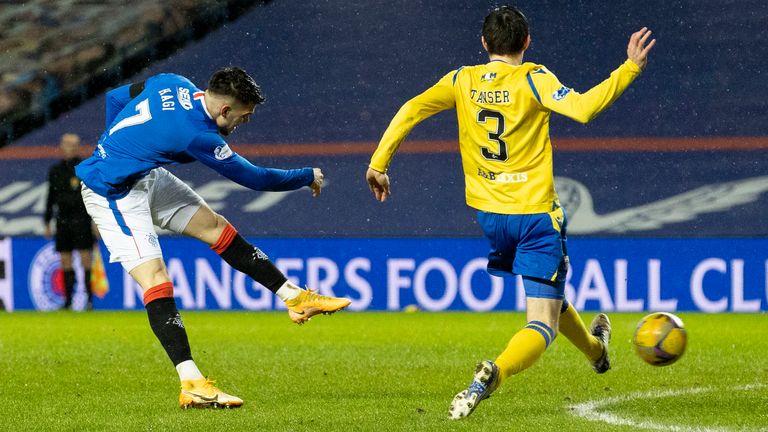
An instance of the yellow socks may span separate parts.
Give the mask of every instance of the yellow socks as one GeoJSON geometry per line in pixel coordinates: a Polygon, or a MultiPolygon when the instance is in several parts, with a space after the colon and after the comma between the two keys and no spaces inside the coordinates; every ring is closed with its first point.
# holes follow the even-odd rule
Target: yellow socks
{"type": "MultiPolygon", "coordinates": [[[[500,371],[502,381],[508,377],[517,374],[534,364],[552,342],[555,335],[551,328],[541,321],[530,321],[527,326],[516,333],[509,342],[506,348],[495,361],[500,371]]],[[[602,355],[603,349],[598,339],[590,333],[575,308],[570,304],[565,304],[560,316],[558,328],[560,334],[561,333],[593,362],[602,355]]]]}
{"type": "Polygon", "coordinates": [[[495,361],[501,373],[500,377],[502,381],[509,376],[516,374],[529,367],[540,357],[552,341],[554,334],[551,328],[542,322],[536,321],[530,321],[527,326],[516,333],[509,342],[506,348],[498,357],[495,361]]]}
{"type": "Polygon", "coordinates": [[[568,304],[566,309],[561,313],[559,321],[559,332],[565,336],[570,342],[586,355],[590,361],[596,361],[602,354],[603,349],[597,338],[590,334],[581,318],[573,305],[568,304]]]}

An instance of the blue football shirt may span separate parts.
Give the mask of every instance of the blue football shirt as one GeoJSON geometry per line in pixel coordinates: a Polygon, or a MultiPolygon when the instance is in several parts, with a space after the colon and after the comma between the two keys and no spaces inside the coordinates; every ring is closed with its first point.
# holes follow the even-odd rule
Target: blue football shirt
{"type": "Polygon", "coordinates": [[[287,170],[255,166],[234,152],[219,134],[217,126],[205,105],[205,93],[183,76],[172,74],[160,74],[146,80],[142,91],[132,99],[128,85],[117,88],[107,93],[107,125],[92,155],[76,167],[76,174],[90,189],[107,198],[117,199],[127,195],[133,185],[153,169],[169,164],[199,161],[228,178],[246,187],[256,190],[278,191],[291,190],[310,185],[315,178],[311,167],[287,170]]]}

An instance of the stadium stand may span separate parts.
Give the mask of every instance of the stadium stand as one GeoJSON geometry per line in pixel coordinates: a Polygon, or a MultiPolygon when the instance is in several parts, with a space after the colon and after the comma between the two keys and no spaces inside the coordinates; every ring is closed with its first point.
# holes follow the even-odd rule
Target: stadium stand
{"type": "Polygon", "coordinates": [[[133,75],[157,59],[165,57],[190,40],[198,38],[241,14],[256,2],[250,1],[182,0],[171,2],[140,0],[131,2],[131,7],[122,7],[123,1],[86,1],[78,0],[62,1],[34,0],[21,3],[5,4],[0,9],[0,47],[4,60],[0,65],[0,146],[55,118],[124,78],[133,75]]]}

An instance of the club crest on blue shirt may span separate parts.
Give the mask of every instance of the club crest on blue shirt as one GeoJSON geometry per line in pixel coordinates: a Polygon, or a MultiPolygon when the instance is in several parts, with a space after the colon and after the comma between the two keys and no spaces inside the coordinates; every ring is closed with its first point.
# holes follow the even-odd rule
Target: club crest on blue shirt
{"type": "Polygon", "coordinates": [[[483,74],[481,77],[481,82],[493,82],[496,78],[497,74],[494,72],[490,72],[483,74]]]}
{"type": "Polygon", "coordinates": [[[215,148],[214,153],[215,158],[218,160],[223,160],[227,159],[233,155],[233,151],[229,148],[227,144],[224,144],[219,146],[215,148]]]}
{"type": "Polygon", "coordinates": [[[556,101],[558,101],[564,98],[572,89],[564,86],[559,89],[553,93],[552,98],[556,101]]]}

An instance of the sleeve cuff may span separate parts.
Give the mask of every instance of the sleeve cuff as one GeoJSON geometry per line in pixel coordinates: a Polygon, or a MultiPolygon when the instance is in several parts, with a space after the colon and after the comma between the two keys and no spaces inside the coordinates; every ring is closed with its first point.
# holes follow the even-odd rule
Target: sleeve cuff
{"type": "Polygon", "coordinates": [[[387,172],[387,168],[383,168],[372,163],[370,165],[369,163],[369,168],[381,173],[385,173],[387,172]]]}
{"type": "Polygon", "coordinates": [[[624,63],[623,65],[625,66],[631,71],[637,74],[639,74],[643,71],[641,69],[636,63],[629,59],[627,59],[624,63]]]}
{"type": "Polygon", "coordinates": [[[314,181],[314,169],[311,167],[305,167],[304,170],[306,170],[306,173],[308,181],[306,182],[305,186],[311,186],[314,181]]]}

